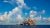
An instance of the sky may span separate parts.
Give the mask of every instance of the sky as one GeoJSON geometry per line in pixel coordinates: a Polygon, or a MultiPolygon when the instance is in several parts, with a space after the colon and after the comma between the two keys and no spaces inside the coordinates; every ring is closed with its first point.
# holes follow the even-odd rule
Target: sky
{"type": "MultiPolygon", "coordinates": [[[[24,1],[27,5],[27,6],[32,8],[32,10],[41,11],[41,10],[45,10],[46,11],[45,15],[48,16],[50,16],[50,0],[26,0],[28,1],[25,0],[24,1]],[[36,8],[38,9],[34,9],[34,7],[36,8]]],[[[13,4],[8,2],[2,2],[5,0],[0,0],[0,13],[4,13],[6,11],[10,11],[17,6],[15,2],[14,2],[16,0],[13,1],[14,3],[13,4]]],[[[11,0],[6,0],[9,1],[11,2],[11,0]]]]}
{"type": "Polygon", "coordinates": [[[50,0],[0,0],[0,19],[1,21],[0,22],[3,22],[4,23],[4,21],[7,23],[8,22],[8,23],[12,23],[13,22],[14,23],[18,22],[18,24],[21,23],[23,21],[23,18],[28,17],[30,16],[32,18],[32,15],[31,14],[34,13],[34,15],[33,15],[34,17],[39,18],[39,17],[41,18],[44,17],[45,20],[47,18],[48,19],[50,17],[50,0]],[[22,19],[20,21],[18,21],[19,19],[22,19]],[[18,18],[16,22],[16,18],[18,18]],[[9,20],[7,22],[5,20],[9,20]],[[40,16],[38,17],[38,16],[40,16]],[[32,12],[33,11],[33,12],[32,12]],[[19,17],[20,17],[20,18],[19,17]],[[4,21],[3,20],[4,20],[4,21]],[[20,21],[21,21],[21,22],[20,21]]]}
{"type": "Polygon", "coordinates": [[[37,9],[35,10],[38,11],[45,10],[46,11],[45,15],[48,16],[50,16],[50,0],[26,0],[28,1],[25,0],[25,3],[30,7],[34,7],[34,5],[37,9]]]}

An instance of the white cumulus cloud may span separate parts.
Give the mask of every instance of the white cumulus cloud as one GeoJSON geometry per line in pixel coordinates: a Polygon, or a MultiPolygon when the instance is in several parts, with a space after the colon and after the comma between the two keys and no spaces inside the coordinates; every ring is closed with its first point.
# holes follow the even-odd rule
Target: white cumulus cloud
{"type": "MultiPolygon", "coordinates": [[[[22,9],[23,7],[27,9],[31,9],[24,3],[24,0],[16,0],[17,2],[16,3],[18,6],[13,9],[11,9],[13,10],[8,12],[10,13],[6,12],[2,15],[0,15],[0,23],[3,22],[8,23],[12,24],[11,23],[21,24],[24,20],[24,18],[22,16],[22,9]]],[[[43,14],[45,13],[45,10],[41,10],[43,11],[40,13],[40,17],[39,14],[37,17],[38,12],[33,10],[31,10],[29,14],[30,18],[32,18],[36,20],[37,21],[41,20],[42,17],[41,14],[43,14]]],[[[34,7],[35,9],[37,8],[35,7],[34,7]]],[[[26,13],[25,13],[26,15],[28,14],[26,13]]],[[[46,19],[45,17],[44,19],[46,19]]],[[[26,19],[27,19],[27,18],[26,17],[26,19]]],[[[49,17],[49,19],[50,19],[50,18],[49,17]]]]}
{"type": "MultiPolygon", "coordinates": [[[[18,7],[15,7],[14,9],[12,9],[12,11],[9,11],[9,13],[7,12],[4,13],[3,15],[0,16],[0,21],[7,22],[8,23],[8,22],[10,23],[14,21],[16,21],[16,22],[18,21],[19,25],[23,21],[22,13],[21,10],[23,6],[25,6],[24,0],[16,0],[18,3],[15,4],[18,4],[18,7]],[[15,19],[15,20],[12,19],[15,19]],[[19,3],[21,3],[19,4],[19,3]],[[20,4],[21,4],[21,5],[20,4]],[[14,17],[13,17],[14,16],[14,17]]],[[[8,2],[5,0],[4,2],[8,2]]]]}

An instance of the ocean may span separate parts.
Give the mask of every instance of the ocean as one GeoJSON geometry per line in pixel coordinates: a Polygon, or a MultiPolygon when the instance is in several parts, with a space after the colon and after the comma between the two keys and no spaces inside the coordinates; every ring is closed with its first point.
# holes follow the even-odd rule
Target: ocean
{"type": "Polygon", "coordinates": [[[30,26],[18,25],[0,25],[0,28],[50,28],[50,25],[38,25],[30,26]]]}

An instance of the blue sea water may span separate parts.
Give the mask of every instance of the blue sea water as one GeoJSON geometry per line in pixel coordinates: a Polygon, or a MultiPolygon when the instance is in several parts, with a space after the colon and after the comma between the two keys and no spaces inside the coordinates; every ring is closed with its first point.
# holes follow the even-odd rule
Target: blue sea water
{"type": "Polygon", "coordinates": [[[39,25],[29,26],[17,25],[0,25],[0,28],[50,28],[50,26],[48,25],[39,25]]]}

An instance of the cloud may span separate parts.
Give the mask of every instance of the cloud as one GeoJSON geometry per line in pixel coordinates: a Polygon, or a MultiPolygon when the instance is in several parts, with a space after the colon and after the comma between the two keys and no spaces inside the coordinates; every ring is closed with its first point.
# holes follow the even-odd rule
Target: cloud
{"type": "Polygon", "coordinates": [[[18,2],[22,4],[24,3],[24,0],[15,0],[18,2]]]}
{"type": "Polygon", "coordinates": [[[37,15],[37,11],[35,11],[31,10],[30,13],[30,17],[33,17],[37,15]]]}
{"type": "MultiPolygon", "coordinates": [[[[27,9],[31,9],[25,4],[27,3],[24,3],[24,0],[16,0],[17,2],[16,3],[18,6],[11,10],[12,11],[6,12],[2,15],[0,15],[0,23],[3,22],[6,24],[6,23],[11,24],[12,23],[17,24],[21,24],[24,20],[24,18],[22,16],[22,10],[23,8],[27,9]]],[[[37,17],[37,15],[39,12],[32,10],[31,10],[29,14],[30,18],[32,18],[36,20],[38,22],[39,20],[40,22],[42,18],[41,14],[44,14],[45,12],[45,10],[42,10],[39,17],[39,14],[37,17]]],[[[37,8],[35,7],[34,7],[35,9],[37,8]]],[[[26,15],[28,14],[26,13],[25,13],[26,15]]],[[[26,19],[27,19],[27,18],[26,17],[26,19]]],[[[45,18],[44,17],[44,19],[45,19],[45,18]]]]}
{"type": "Polygon", "coordinates": [[[50,22],[50,17],[48,17],[48,21],[50,22]]]}
{"type": "Polygon", "coordinates": [[[23,6],[25,4],[24,1],[25,0],[15,0],[18,2],[15,2],[19,5],[18,6],[20,5],[23,6]]]}
{"type": "Polygon", "coordinates": [[[18,15],[16,18],[16,19],[18,23],[16,24],[21,24],[24,20],[22,16],[19,14],[18,15]]]}
{"type": "Polygon", "coordinates": [[[43,11],[40,13],[45,14],[45,10],[41,10],[43,11]]]}
{"type": "MultiPolygon", "coordinates": [[[[21,14],[22,13],[21,10],[23,6],[25,6],[24,0],[17,0],[18,3],[17,4],[18,4],[18,7],[16,7],[14,9],[12,9],[12,11],[9,11],[9,13],[8,12],[6,12],[4,14],[0,16],[0,21],[5,22],[6,23],[7,22],[7,23],[10,23],[15,21],[15,23],[18,21],[18,23],[21,23],[23,21],[23,18],[21,14]],[[19,2],[21,5],[18,4],[19,2]],[[16,21],[16,20],[18,20],[16,21]],[[13,20],[14,19],[14,20],[13,20]]],[[[7,1],[4,1],[4,2],[7,2],[7,1]]]]}
{"type": "Polygon", "coordinates": [[[1,17],[0,15],[0,20],[3,21],[4,20],[2,15],[1,17]]]}

